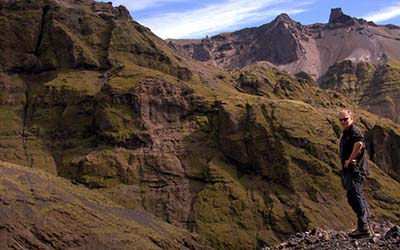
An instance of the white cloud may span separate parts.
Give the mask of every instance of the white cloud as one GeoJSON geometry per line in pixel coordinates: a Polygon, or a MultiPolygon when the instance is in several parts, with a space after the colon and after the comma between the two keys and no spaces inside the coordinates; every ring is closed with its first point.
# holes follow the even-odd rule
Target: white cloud
{"type": "Polygon", "coordinates": [[[376,11],[364,17],[364,19],[368,20],[369,21],[379,22],[389,20],[400,15],[400,4],[398,4],[396,5],[387,7],[383,9],[379,10],[376,11]]]}
{"type": "Polygon", "coordinates": [[[245,23],[260,21],[277,15],[281,13],[293,14],[306,11],[299,6],[312,3],[312,1],[303,2],[294,0],[286,0],[282,1],[270,0],[260,0],[256,1],[240,0],[229,0],[219,3],[215,3],[199,9],[190,10],[183,12],[171,12],[161,14],[140,20],[140,23],[150,28],[154,33],[162,38],[176,38],[199,37],[229,29],[245,23]]]}

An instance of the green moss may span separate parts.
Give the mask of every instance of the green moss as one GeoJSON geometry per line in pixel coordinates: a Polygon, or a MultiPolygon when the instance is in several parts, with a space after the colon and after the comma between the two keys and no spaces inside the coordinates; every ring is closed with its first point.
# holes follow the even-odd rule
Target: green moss
{"type": "Polygon", "coordinates": [[[116,178],[109,178],[101,176],[94,176],[88,175],[84,175],[79,177],[78,181],[86,186],[90,188],[109,188],[118,185],[120,182],[121,181],[116,178]]]}
{"type": "MultiPolygon", "coordinates": [[[[122,20],[117,20],[112,33],[109,52],[109,59],[114,64],[119,64],[127,62],[132,62],[140,66],[153,69],[164,73],[170,75],[183,79],[181,75],[181,70],[186,67],[179,67],[175,59],[170,50],[165,43],[155,36],[145,28],[134,22],[130,22],[122,20]]],[[[187,79],[191,79],[191,74],[190,72],[187,79]]]]}
{"type": "Polygon", "coordinates": [[[4,136],[0,136],[0,158],[1,160],[10,162],[22,165],[25,165],[26,163],[25,153],[20,135],[12,135],[6,136],[2,135],[4,136]]]}
{"type": "Polygon", "coordinates": [[[29,156],[30,160],[33,167],[42,169],[46,171],[55,175],[57,175],[57,167],[54,159],[51,153],[51,151],[49,147],[45,144],[45,142],[38,138],[34,136],[30,136],[26,139],[27,153],[29,156]]]}
{"type": "Polygon", "coordinates": [[[104,128],[100,128],[99,135],[103,136],[106,138],[112,138],[116,142],[123,142],[129,139],[141,130],[137,128],[137,114],[130,106],[121,104],[122,105],[116,105],[110,106],[106,105],[97,111],[97,118],[103,123],[107,124],[104,128]]]}
{"type": "Polygon", "coordinates": [[[35,50],[37,35],[39,31],[41,15],[41,9],[39,4],[33,3],[30,5],[21,1],[13,7],[9,5],[2,7],[2,17],[0,20],[0,27],[2,27],[2,31],[8,35],[6,36],[1,36],[0,41],[0,59],[3,69],[7,70],[17,68],[31,67],[28,62],[31,58],[28,54],[35,50]],[[25,34],[22,36],[19,34],[25,34]]]}
{"type": "Polygon", "coordinates": [[[80,95],[87,95],[92,96],[96,94],[100,89],[101,85],[101,81],[100,76],[101,76],[98,71],[78,71],[67,70],[58,72],[57,77],[51,81],[43,85],[48,86],[51,91],[58,91],[67,89],[68,90],[76,91],[80,95]]]}
{"type": "Polygon", "coordinates": [[[221,248],[232,248],[247,249],[255,247],[255,238],[256,230],[253,223],[253,218],[249,204],[246,196],[246,192],[238,181],[232,169],[225,163],[216,157],[209,165],[208,175],[213,184],[208,185],[198,194],[199,198],[195,205],[195,210],[199,213],[198,224],[200,230],[200,234],[204,236],[211,242],[214,247],[221,248]],[[232,233],[236,235],[232,238],[232,233]]]}
{"type": "Polygon", "coordinates": [[[0,130],[4,133],[9,133],[14,134],[23,132],[22,131],[22,112],[23,114],[22,106],[18,107],[6,106],[0,106],[0,120],[2,121],[0,125],[0,130]]]}
{"type": "Polygon", "coordinates": [[[400,69],[400,61],[390,60],[385,64],[388,65],[390,67],[398,69],[400,69]]]}

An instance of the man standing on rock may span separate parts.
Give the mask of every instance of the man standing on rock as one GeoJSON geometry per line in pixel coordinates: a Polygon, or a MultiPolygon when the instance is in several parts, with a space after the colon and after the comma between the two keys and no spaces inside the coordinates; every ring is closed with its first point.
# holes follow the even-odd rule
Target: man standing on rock
{"type": "Polygon", "coordinates": [[[364,155],[365,147],[365,139],[359,128],[353,123],[353,113],[349,110],[341,110],[338,116],[340,122],[343,129],[342,135],[340,139],[340,154],[343,172],[343,178],[345,189],[346,187],[348,201],[353,210],[357,214],[358,222],[358,227],[348,235],[354,238],[372,236],[372,233],[369,228],[369,223],[370,217],[368,205],[363,192],[363,182],[369,168],[368,161],[364,155]]]}

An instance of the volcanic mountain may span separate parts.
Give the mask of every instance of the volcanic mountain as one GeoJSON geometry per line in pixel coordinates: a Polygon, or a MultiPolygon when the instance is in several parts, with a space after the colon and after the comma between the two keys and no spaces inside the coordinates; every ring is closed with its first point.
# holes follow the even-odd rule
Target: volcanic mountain
{"type": "MultiPolygon", "coordinates": [[[[0,249],[252,249],[273,246],[296,232],[304,232],[315,227],[348,230],[355,225],[355,217],[347,203],[340,177],[341,168],[338,153],[338,143],[341,129],[336,117],[339,110],[349,108],[355,111],[357,123],[365,134],[370,156],[371,173],[367,179],[366,190],[374,221],[386,220],[400,223],[400,157],[400,125],[388,119],[384,119],[361,108],[344,94],[331,89],[321,89],[306,73],[294,76],[263,63],[248,65],[238,70],[226,71],[177,54],[162,40],[131,18],[125,7],[88,0],[1,0],[0,5],[0,27],[3,34],[0,38],[0,249]]],[[[399,78],[382,70],[382,84],[394,84],[399,78]]],[[[280,62],[290,62],[297,52],[280,57],[279,53],[271,57],[280,62]]],[[[332,67],[330,76],[339,78],[352,70],[336,71],[332,67]]]]}
{"type": "Polygon", "coordinates": [[[400,60],[400,27],[392,25],[381,26],[361,19],[356,19],[344,14],[340,9],[332,9],[328,24],[321,24],[303,25],[293,20],[286,14],[282,14],[275,18],[272,22],[256,28],[248,28],[230,33],[222,33],[213,37],[196,40],[168,40],[169,45],[180,53],[224,69],[236,69],[260,61],[267,61],[281,69],[293,74],[303,71],[311,75],[314,79],[318,79],[327,72],[328,68],[337,62],[347,59],[357,62],[364,61],[376,65],[389,59],[394,60],[400,60]]]}

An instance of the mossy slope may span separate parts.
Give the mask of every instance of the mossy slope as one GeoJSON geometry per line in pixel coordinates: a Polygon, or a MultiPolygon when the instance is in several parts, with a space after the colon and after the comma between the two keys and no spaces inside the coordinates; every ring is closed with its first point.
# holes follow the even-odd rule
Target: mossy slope
{"type": "Polygon", "coordinates": [[[63,249],[69,248],[84,249],[180,249],[184,247],[203,249],[208,248],[196,241],[191,234],[168,224],[151,215],[127,209],[120,206],[94,191],[74,185],[63,179],[41,171],[28,169],[24,167],[0,161],[1,180],[0,178],[1,199],[0,210],[3,215],[0,219],[1,228],[0,245],[2,249],[9,249],[17,247],[63,249]]]}

